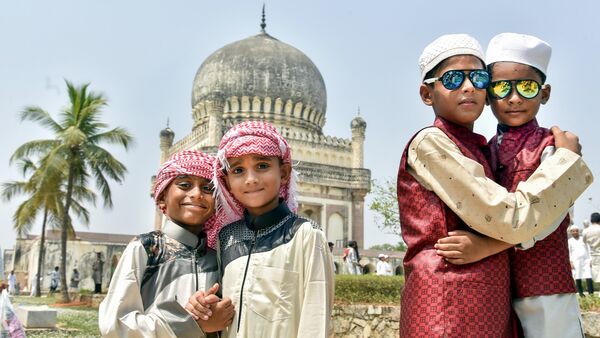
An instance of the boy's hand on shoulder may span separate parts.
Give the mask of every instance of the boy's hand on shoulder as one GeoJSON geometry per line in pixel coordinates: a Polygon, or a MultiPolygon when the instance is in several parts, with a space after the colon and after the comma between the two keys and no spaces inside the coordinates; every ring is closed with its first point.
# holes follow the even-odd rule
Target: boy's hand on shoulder
{"type": "Polygon", "coordinates": [[[475,234],[467,231],[458,230],[447,233],[449,236],[438,240],[437,244],[434,245],[437,254],[441,256],[450,263],[460,265],[476,262],[511,247],[512,245],[488,237],[475,234]]]}
{"type": "Polygon", "coordinates": [[[235,310],[230,298],[224,298],[218,302],[210,305],[213,315],[207,320],[200,319],[196,321],[201,328],[205,332],[214,332],[221,331],[231,324],[234,316],[235,310]]]}
{"type": "Polygon", "coordinates": [[[565,148],[570,150],[580,155],[581,155],[582,146],[579,142],[578,136],[568,131],[562,131],[558,126],[554,126],[550,129],[553,134],[556,148],[565,148]]]}
{"type": "Polygon", "coordinates": [[[186,311],[197,321],[200,319],[207,320],[212,316],[211,305],[216,303],[220,300],[215,294],[219,288],[219,284],[215,283],[209,290],[205,291],[198,291],[189,298],[188,302],[185,307],[186,311]]]}

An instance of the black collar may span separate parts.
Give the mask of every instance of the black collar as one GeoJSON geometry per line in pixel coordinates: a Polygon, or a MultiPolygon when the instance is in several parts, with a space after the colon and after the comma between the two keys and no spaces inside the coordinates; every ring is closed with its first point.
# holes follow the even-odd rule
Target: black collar
{"type": "Polygon", "coordinates": [[[254,230],[254,231],[264,229],[270,226],[277,224],[285,217],[291,213],[289,209],[283,199],[279,199],[279,205],[272,210],[264,214],[254,217],[248,214],[247,210],[244,210],[244,220],[249,229],[254,230]]]}

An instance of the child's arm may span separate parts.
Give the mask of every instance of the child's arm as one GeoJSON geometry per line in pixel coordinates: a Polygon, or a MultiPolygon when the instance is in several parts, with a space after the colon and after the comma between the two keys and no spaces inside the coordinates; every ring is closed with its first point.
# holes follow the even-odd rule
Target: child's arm
{"type": "MultiPolygon", "coordinates": [[[[560,147],[556,153],[543,162],[527,181],[520,183],[514,193],[510,193],[491,179],[487,178],[481,164],[463,155],[455,144],[438,128],[429,128],[422,131],[414,138],[409,147],[408,163],[410,172],[423,186],[432,191],[461,218],[464,222],[475,230],[485,235],[508,243],[515,244],[528,241],[554,222],[593,181],[593,177],[589,169],[578,154],[560,147]]],[[[559,137],[555,142],[559,145],[559,137]]]]}
{"type": "Polygon", "coordinates": [[[303,235],[302,255],[304,263],[304,278],[300,281],[304,287],[304,295],[300,310],[300,318],[297,337],[325,338],[329,336],[329,330],[333,305],[334,287],[334,279],[332,258],[325,235],[321,230],[314,229],[310,223],[304,223],[298,231],[295,236],[303,235]]]}
{"type": "Polygon", "coordinates": [[[147,260],[147,254],[139,241],[132,241],[126,248],[121,257],[113,275],[107,295],[100,305],[99,312],[99,328],[103,337],[190,337],[199,337],[202,333],[200,327],[186,311],[174,300],[156,304],[149,311],[145,312],[142,297],[140,293],[140,284],[147,260]]]}
{"type": "Polygon", "coordinates": [[[460,265],[467,264],[479,261],[485,258],[496,254],[512,247],[514,245],[488,237],[475,234],[467,231],[457,230],[448,233],[448,237],[439,239],[435,247],[437,254],[445,258],[445,260],[453,264],[460,265]]]}

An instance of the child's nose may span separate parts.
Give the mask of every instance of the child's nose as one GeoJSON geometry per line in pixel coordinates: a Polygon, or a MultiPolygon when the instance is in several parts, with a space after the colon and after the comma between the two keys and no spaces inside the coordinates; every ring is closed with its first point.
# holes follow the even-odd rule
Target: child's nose
{"type": "Polygon", "coordinates": [[[519,104],[522,102],[522,98],[521,97],[516,90],[513,89],[511,93],[509,94],[508,101],[511,104],[519,104]]]}
{"type": "Polygon", "coordinates": [[[256,173],[252,170],[248,170],[247,173],[246,180],[246,184],[253,184],[257,182],[257,177],[256,173]]]}
{"type": "Polygon", "coordinates": [[[189,190],[189,194],[192,198],[193,197],[200,199],[203,198],[202,191],[200,186],[196,186],[189,190]]]}
{"type": "Polygon", "coordinates": [[[466,78],[463,83],[462,88],[461,88],[463,92],[472,92],[476,89],[475,88],[469,78],[466,78]]]}

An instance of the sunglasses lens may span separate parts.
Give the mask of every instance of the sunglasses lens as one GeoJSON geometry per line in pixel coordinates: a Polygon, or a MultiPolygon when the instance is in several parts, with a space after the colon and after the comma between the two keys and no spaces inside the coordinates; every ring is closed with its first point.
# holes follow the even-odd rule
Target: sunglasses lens
{"type": "Polygon", "coordinates": [[[471,71],[469,74],[470,79],[474,87],[478,89],[485,89],[489,84],[490,80],[490,76],[488,72],[484,70],[474,70],[476,71],[471,71]]]}
{"type": "Polygon", "coordinates": [[[530,99],[536,97],[538,94],[540,89],[540,85],[536,81],[530,80],[519,80],[521,81],[517,81],[516,88],[519,94],[523,96],[525,98],[530,99]]]}
{"type": "Polygon", "coordinates": [[[462,71],[451,70],[446,72],[442,75],[442,83],[445,88],[449,90],[454,90],[460,87],[462,84],[464,80],[464,72],[462,71]]]}
{"type": "Polygon", "coordinates": [[[498,98],[502,99],[506,97],[511,91],[511,83],[508,81],[497,81],[492,83],[490,88],[489,89],[492,95],[493,95],[498,98]]]}

